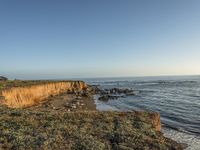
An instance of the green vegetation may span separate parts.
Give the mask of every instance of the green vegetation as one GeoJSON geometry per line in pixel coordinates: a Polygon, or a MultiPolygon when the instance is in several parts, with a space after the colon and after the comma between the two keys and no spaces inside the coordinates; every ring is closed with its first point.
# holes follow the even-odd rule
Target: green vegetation
{"type": "Polygon", "coordinates": [[[87,111],[89,112],[67,112],[59,113],[50,111],[42,112],[32,111],[25,109],[11,109],[4,107],[0,107],[0,149],[42,149],[46,150],[53,149],[63,149],[86,150],[105,150],[109,149],[122,150],[145,149],[157,149],[161,150],[172,149],[181,149],[180,145],[173,141],[163,136],[160,132],[156,131],[155,127],[151,124],[152,120],[152,113],[138,113],[134,112],[128,113],[87,111]]]}

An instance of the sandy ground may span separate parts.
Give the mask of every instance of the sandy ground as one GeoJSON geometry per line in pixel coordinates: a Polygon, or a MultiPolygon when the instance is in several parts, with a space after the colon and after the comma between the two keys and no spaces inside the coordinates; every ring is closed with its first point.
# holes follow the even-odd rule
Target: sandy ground
{"type": "Polygon", "coordinates": [[[61,94],[56,96],[50,97],[41,103],[35,106],[33,106],[27,109],[33,110],[44,111],[62,111],[66,111],[70,112],[71,111],[75,111],[92,110],[92,111],[96,110],[96,106],[94,102],[94,99],[92,95],[88,96],[82,96],[74,94],[64,93],[61,94]]]}

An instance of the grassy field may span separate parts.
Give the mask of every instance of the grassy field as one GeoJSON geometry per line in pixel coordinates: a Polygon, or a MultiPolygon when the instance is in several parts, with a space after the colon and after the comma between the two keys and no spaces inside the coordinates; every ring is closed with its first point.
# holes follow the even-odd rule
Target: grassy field
{"type": "Polygon", "coordinates": [[[116,112],[99,112],[95,111],[81,112],[69,112],[59,113],[48,111],[50,112],[41,112],[29,111],[25,109],[11,109],[3,107],[0,107],[0,149],[45,149],[43,150],[52,149],[63,149],[86,150],[99,150],[114,149],[119,150],[148,149],[162,150],[171,149],[182,149],[179,144],[163,136],[161,132],[157,131],[155,126],[152,122],[155,116],[155,113],[141,112],[122,113],[116,112]]]}

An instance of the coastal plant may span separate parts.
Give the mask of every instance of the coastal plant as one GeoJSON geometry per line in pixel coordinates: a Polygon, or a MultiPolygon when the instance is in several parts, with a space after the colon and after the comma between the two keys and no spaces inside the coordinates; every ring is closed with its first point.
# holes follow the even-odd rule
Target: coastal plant
{"type": "Polygon", "coordinates": [[[51,111],[47,112],[38,112],[37,110],[19,109],[12,109],[0,106],[0,149],[4,150],[9,149],[34,149],[49,150],[53,149],[55,150],[59,149],[90,150],[109,150],[113,149],[128,150],[134,149],[171,150],[182,150],[181,145],[165,137],[153,127],[152,120],[157,119],[156,114],[150,113],[143,115],[143,113],[137,113],[131,112],[127,113],[115,112],[99,112],[95,111],[73,112],[59,112],[61,113],[51,111]],[[133,126],[132,123],[139,121],[135,118],[139,118],[145,121],[140,129],[133,126]]]}

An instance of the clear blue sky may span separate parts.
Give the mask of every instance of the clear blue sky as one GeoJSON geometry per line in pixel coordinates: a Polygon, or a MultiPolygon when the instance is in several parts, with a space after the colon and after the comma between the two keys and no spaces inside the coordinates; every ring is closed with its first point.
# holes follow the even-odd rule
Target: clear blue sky
{"type": "Polygon", "coordinates": [[[52,78],[91,77],[124,76],[172,75],[200,74],[200,0],[53,0],[0,0],[0,75],[4,75],[12,78],[29,79],[52,78]]]}

